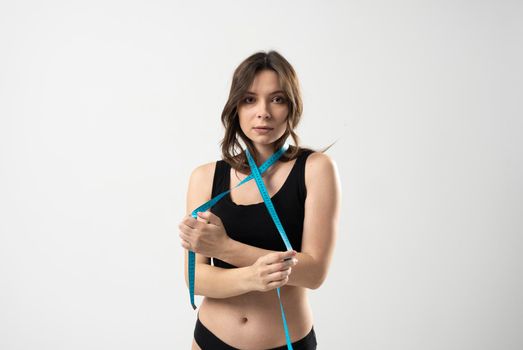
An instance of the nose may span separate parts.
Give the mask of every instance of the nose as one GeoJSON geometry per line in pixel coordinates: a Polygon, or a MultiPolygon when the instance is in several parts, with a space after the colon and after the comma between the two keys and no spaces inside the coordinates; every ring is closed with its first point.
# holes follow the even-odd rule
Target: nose
{"type": "Polygon", "coordinates": [[[271,117],[270,113],[267,107],[267,103],[265,102],[261,102],[257,113],[257,117],[260,118],[265,118],[263,119],[269,118],[271,117]]]}
{"type": "Polygon", "coordinates": [[[258,118],[261,118],[266,119],[271,118],[270,114],[266,113],[262,114],[258,114],[258,118]]]}

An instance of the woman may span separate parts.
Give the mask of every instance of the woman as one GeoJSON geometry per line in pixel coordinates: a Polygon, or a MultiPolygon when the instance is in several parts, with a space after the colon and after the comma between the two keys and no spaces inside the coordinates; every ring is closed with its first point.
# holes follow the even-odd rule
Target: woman
{"type": "Polygon", "coordinates": [[[281,297],[293,349],[316,349],[316,339],[313,324],[313,316],[307,297],[307,289],[318,289],[326,278],[334,248],[341,194],[335,162],[322,152],[299,147],[298,136],[293,132],[299,122],[302,111],[301,93],[295,71],[285,58],[275,51],[255,53],[242,62],[234,72],[230,95],[222,114],[225,136],[221,143],[223,159],[199,166],[191,173],[187,196],[187,214],[179,225],[181,244],[185,251],[185,278],[188,286],[187,265],[188,250],[196,252],[195,294],[205,296],[198,312],[192,349],[214,350],[225,349],[287,349],[281,311],[276,288],[280,288],[281,297]],[[292,146],[269,168],[261,176],[294,251],[288,251],[265,205],[254,180],[248,181],[225,196],[208,211],[198,214],[198,220],[190,216],[193,210],[223,192],[233,188],[251,173],[246,155],[238,139],[240,137],[259,167],[286,142],[288,135],[292,137],[296,146],[292,146]]]}

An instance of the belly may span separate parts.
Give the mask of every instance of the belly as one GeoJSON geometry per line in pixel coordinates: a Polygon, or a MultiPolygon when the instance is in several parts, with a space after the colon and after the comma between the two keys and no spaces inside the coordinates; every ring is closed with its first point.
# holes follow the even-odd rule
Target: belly
{"type": "MultiPolygon", "coordinates": [[[[276,289],[267,292],[251,292],[236,297],[220,299],[205,297],[199,309],[199,317],[201,322],[221,340],[234,347],[248,350],[248,349],[271,348],[286,345],[279,300],[276,289]]],[[[313,323],[312,312],[307,297],[307,288],[292,286],[284,286],[279,290],[292,343],[306,336],[312,328],[313,323]]]]}

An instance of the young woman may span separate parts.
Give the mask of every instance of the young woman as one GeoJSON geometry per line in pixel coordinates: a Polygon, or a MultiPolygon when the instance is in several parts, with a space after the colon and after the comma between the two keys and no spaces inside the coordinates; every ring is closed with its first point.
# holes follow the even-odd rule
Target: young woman
{"type": "Polygon", "coordinates": [[[188,249],[196,253],[195,294],[204,296],[197,318],[192,349],[214,350],[227,349],[287,349],[280,305],[276,288],[280,288],[281,297],[293,349],[316,349],[317,342],[313,325],[313,314],[307,298],[307,289],[318,289],[325,280],[333,253],[338,221],[341,193],[336,164],[330,157],[323,153],[300,147],[298,137],[294,131],[300,120],[302,109],[301,93],[295,71],[286,59],[275,51],[255,53],[242,62],[235,71],[229,97],[221,117],[226,132],[221,144],[223,159],[198,166],[190,176],[187,198],[187,214],[179,224],[181,244],[185,251],[185,278],[188,286],[188,249]],[[201,213],[196,220],[191,215],[192,211],[219,194],[234,187],[251,173],[245,151],[238,139],[242,140],[259,167],[286,142],[289,135],[295,143],[269,168],[261,176],[294,251],[288,251],[264,203],[254,179],[231,191],[208,211],[201,213]]]}

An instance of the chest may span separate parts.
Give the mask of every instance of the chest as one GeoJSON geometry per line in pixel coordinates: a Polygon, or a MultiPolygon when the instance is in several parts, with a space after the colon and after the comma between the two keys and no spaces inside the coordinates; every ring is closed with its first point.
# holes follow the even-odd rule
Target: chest
{"type": "MultiPolygon", "coordinates": [[[[231,168],[229,171],[228,182],[228,188],[233,189],[229,196],[233,203],[244,206],[262,203],[263,199],[254,179],[251,180],[237,188],[233,188],[249,175],[240,174],[231,168]]],[[[296,159],[291,161],[275,165],[268,170],[261,176],[269,196],[272,198],[285,186],[292,174],[295,165],[296,159]]]]}

